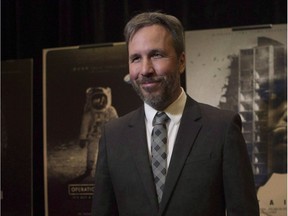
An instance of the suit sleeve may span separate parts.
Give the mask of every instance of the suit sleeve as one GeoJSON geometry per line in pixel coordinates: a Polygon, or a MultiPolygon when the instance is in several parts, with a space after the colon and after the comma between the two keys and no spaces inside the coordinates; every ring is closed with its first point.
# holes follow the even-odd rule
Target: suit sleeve
{"type": "Polygon", "coordinates": [[[241,119],[239,115],[235,115],[227,130],[223,152],[223,176],[225,195],[225,199],[227,211],[227,216],[259,216],[259,208],[254,181],[252,169],[248,155],[247,148],[246,144],[241,131],[241,119]]]}
{"type": "Polygon", "coordinates": [[[114,194],[113,187],[110,176],[109,171],[107,155],[106,141],[105,137],[106,135],[105,130],[104,128],[103,133],[103,134],[100,140],[99,145],[99,151],[98,155],[96,171],[95,178],[94,192],[92,204],[92,216],[118,216],[119,214],[118,213],[116,201],[114,194]]]}

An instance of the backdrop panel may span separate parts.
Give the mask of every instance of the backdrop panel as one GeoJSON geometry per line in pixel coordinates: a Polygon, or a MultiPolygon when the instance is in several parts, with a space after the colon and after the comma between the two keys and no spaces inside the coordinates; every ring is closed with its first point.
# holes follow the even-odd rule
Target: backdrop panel
{"type": "Polygon", "coordinates": [[[46,215],[53,216],[60,216],[67,215],[71,216],[90,215],[90,208],[94,185],[95,161],[97,157],[99,136],[101,135],[101,128],[105,122],[117,117],[125,114],[142,104],[138,97],[127,80],[128,68],[128,61],[125,44],[121,43],[119,44],[109,44],[90,46],[48,49],[43,51],[44,73],[43,79],[44,93],[44,158],[45,180],[45,201],[46,215]]]}
{"type": "Polygon", "coordinates": [[[194,31],[189,31],[185,33],[186,43],[187,66],[186,73],[186,86],[188,94],[197,100],[220,108],[233,110],[239,113],[243,122],[243,132],[252,164],[261,212],[261,215],[275,215],[279,216],[286,215],[287,211],[286,199],[287,193],[287,98],[287,40],[287,29],[285,24],[273,25],[249,26],[241,28],[231,28],[194,31]]]}
{"type": "Polygon", "coordinates": [[[20,59],[18,60],[1,61],[1,66],[1,212],[3,215],[16,216],[18,215],[29,216],[33,215],[33,205],[32,168],[32,148],[33,144],[32,137],[32,106],[33,102],[32,89],[33,61],[32,59],[20,59]]]}

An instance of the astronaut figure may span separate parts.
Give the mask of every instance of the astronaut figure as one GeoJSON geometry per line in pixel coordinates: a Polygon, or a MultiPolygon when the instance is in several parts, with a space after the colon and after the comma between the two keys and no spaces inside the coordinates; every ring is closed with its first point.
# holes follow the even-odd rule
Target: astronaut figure
{"type": "Polygon", "coordinates": [[[96,161],[98,153],[98,148],[99,140],[101,136],[101,130],[104,124],[110,120],[118,117],[117,111],[111,104],[112,98],[111,94],[111,90],[108,86],[107,88],[101,87],[93,87],[86,90],[86,104],[85,104],[80,133],[80,141],[79,143],[81,148],[87,147],[87,159],[86,170],[85,175],[91,175],[94,165],[96,165],[96,161]]]}

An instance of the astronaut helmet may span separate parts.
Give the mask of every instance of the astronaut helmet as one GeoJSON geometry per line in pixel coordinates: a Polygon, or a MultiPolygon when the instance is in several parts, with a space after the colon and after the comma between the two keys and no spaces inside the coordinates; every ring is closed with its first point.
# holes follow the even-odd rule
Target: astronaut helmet
{"type": "Polygon", "coordinates": [[[89,108],[95,110],[100,111],[105,109],[111,106],[111,89],[108,87],[91,87],[86,90],[86,92],[87,104],[89,108]]]}

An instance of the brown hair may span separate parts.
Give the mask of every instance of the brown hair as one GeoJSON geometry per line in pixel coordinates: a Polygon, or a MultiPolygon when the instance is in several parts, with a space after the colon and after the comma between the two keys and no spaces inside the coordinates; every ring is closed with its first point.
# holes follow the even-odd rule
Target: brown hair
{"type": "Polygon", "coordinates": [[[158,12],[145,12],[137,15],[132,18],[126,25],[124,29],[124,34],[127,45],[129,45],[130,41],[138,30],[144,27],[154,25],[160,25],[167,29],[171,34],[173,39],[174,47],[177,54],[179,57],[184,51],[184,34],[183,27],[181,23],[176,17],[162,13],[158,12]]]}

